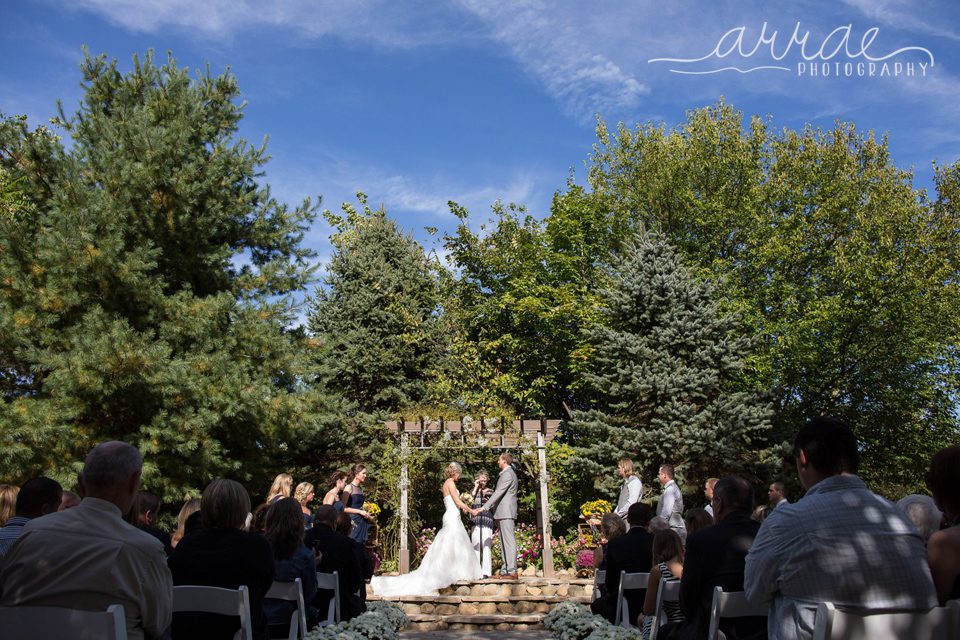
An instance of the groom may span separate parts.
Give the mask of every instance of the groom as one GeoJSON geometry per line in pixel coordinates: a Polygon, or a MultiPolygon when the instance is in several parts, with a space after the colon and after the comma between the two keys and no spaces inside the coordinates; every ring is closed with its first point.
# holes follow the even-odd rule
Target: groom
{"type": "Polygon", "coordinates": [[[501,471],[494,491],[483,508],[473,510],[473,516],[483,512],[493,512],[493,517],[498,523],[503,564],[501,571],[501,577],[511,579],[517,579],[517,554],[514,530],[517,511],[517,494],[518,482],[516,474],[512,467],[513,457],[509,452],[504,452],[499,456],[498,465],[501,471]]]}

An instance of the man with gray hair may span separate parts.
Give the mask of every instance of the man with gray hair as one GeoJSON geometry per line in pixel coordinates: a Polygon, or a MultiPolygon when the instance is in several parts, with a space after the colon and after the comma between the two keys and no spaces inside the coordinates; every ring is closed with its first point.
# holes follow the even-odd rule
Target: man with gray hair
{"type": "Polygon", "coordinates": [[[123,604],[128,637],[135,640],[167,637],[172,611],[172,582],[162,543],[123,520],[123,516],[131,510],[139,488],[143,457],[136,448],[123,442],[111,441],[100,444],[89,453],[79,479],[80,492],[85,496],[79,506],[31,521],[25,526],[20,538],[0,564],[0,606],[55,606],[104,611],[112,604],[123,604]]]}

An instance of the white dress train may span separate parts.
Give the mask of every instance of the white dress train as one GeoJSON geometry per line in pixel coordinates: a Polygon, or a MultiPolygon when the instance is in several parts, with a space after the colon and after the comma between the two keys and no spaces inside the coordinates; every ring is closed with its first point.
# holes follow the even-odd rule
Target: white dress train
{"type": "Polygon", "coordinates": [[[376,595],[386,596],[437,595],[438,590],[460,580],[477,580],[482,577],[480,564],[470,538],[460,518],[460,513],[452,496],[446,495],[444,499],[445,509],[442,526],[423,558],[418,569],[405,575],[380,577],[372,577],[371,586],[376,595]]]}

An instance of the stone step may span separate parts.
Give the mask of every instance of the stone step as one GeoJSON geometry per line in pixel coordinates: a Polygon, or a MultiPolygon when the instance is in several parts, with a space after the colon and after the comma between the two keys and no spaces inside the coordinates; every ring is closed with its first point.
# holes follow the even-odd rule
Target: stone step
{"type": "Polygon", "coordinates": [[[518,580],[489,579],[480,581],[460,582],[443,589],[435,596],[398,596],[380,597],[368,590],[368,601],[387,600],[400,605],[411,619],[412,629],[420,631],[467,630],[476,631],[541,630],[543,617],[557,604],[567,601],[589,604],[592,598],[593,582],[587,579],[546,579],[534,577],[523,577],[518,580]]]}
{"type": "Polygon", "coordinates": [[[499,614],[477,615],[451,615],[407,614],[411,621],[410,630],[417,631],[456,630],[487,631],[508,631],[542,629],[542,621],[545,614],[499,614]]]}

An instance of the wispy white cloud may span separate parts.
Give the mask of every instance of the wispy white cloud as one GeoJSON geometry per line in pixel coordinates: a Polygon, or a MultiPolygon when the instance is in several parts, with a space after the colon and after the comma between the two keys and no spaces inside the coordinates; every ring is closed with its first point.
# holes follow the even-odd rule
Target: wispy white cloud
{"type": "Polygon", "coordinates": [[[940,20],[932,20],[930,3],[920,3],[909,0],[842,0],[845,4],[860,11],[863,15],[881,24],[903,30],[960,41],[960,35],[953,29],[947,27],[957,27],[948,22],[940,20]]]}
{"type": "Polygon", "coordinates": [[[312,39],[330,36],[349,41],[353,40],[393,47],[413,47],[461,40],[464,36],[442,8],[395,3],[384,0],[263,0],[122,0],[75,0],[70,8],[97,13],[112,23],[133,31],[155,32],[172,27],[199,34],[211,39],[228,40],[247,30],[276,27],[303,38],[312,39]]]}
{"type": "Polygon", "coordinates": [[[607,54],[603,32],[610,24],[597,25],[588,16],[585,21],[577,19],[579,9],[568,3],[546,3],[538,1],[504,2],[491,3],[480,0],[461,0],[460,5],[481,18],[489,25],[492,37],[557,100],[567,114],[582,121],[589,121],[595,113],[618,112],[635,108],[650,89],[629,70],[619,64],[607,54]]]}

